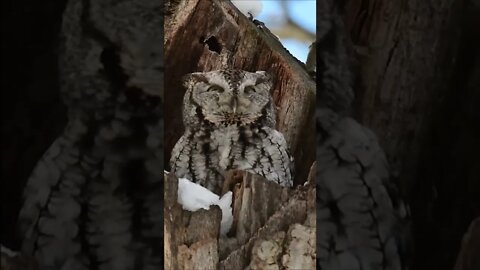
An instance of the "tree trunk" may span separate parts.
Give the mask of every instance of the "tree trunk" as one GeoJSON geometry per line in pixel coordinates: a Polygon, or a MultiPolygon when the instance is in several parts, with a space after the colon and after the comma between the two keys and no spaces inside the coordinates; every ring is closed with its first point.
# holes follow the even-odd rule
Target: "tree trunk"
{"type": "Polygon", "coordinates": [[[315,269],[315,209],[314,166],[312,166],[307,186],[291,190],[279,186],[258,176],[247,173],[240,173],[241,182],[235,186],[233,206],[234,224],[227,237],[219,237],[221,213],[218,207],[213,207],[209,210],[201,210],[194,212],[183,210],[177,202],[177,186],[178,180],[172,175],[166,175],[165,203],[165,269],[191,269],[193,265],[197,269],[243,269],[247,267],[254,269],[264,269],[264,266],[273,264],[290,269],[315,269]],[[272,249],[267,259],[259,246],[267,246],[272,249]]]}
{"type": "Polygon", "coordinates": [[[344,19],[355,47],[356,59],[356,69],[354,117],[375,131],[388,157],[392,172],[410,202],[414,227],[415,256],[414,269],[452,269],[462,237],[472,219],[480,214],[478,171],[480,145],[477,139],[480,135],[474,128],[480,121],[480,116],[475,108],[479,101],[478,83],[480,62],[478,52],[479,19],[480,10],[475,1],[446,0],[436,1],[401,1],[363,0],[359,1],[348,1],[345,7],[344,19]]]}
{"type": "Polygon", "coordinates": [[[432,115],[445,96],[453,76],[457,60],[455,56],[459,42],[460,15],[462,8],[462,1],[454,0],[445,0],[433,2],[423,1],[386,1],[378,0],[372,1],[365,0],[361,1],[349,1],[345,9],[344,17],[353,42],[357,49],[357,80],[355,86],[354,116],[363,124],[373,129],[380,139],[381,144],[387,155],[394,175],[401,178],[400,184],[406,189],[412,186],[419,165],[421,150],[432,121],[432,115]]]}

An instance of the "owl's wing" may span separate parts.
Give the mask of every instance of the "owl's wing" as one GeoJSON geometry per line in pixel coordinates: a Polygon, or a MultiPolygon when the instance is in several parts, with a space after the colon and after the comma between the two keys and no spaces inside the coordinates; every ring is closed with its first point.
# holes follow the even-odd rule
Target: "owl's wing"
{"type": "Polygon", "coordinates": [[[273,181],[283,186],[290,187],[293,185],[293,159],[288,150],[288,146],[283,134],[272,128],[267,127],[263,127],[260,129],[261,143],[257,144],[255,153],[258,157],[252,161],[251,168],[246,170],[263,176],[268,180],[273,181]]]}
{"type": "Polygon", "coordinates": [[[177,178],[185,178],[204,187],[217,194],[221,192],[224,178],[223,173],[219,167],[218,163],[219,163],[217,150],[218,146],[214,145],[210,140],[208,134],[205,130],[186,130],[185,134],[178,140],[173,149],[170,160],[170,164],[171,170],[177,178]]]}
{"type": "Polygon", "coordinates": [[[318,136],[317,153],[317,259],[320,269],[405,269],[402,256],[402,247],[404,236],[406,210],[389,180],[388,165],[384,154],[378,143],[376,136],[369,130],[350,118],[343,118],[328,110],[320,110],[317,121],[318,136]]]}
{"type": "Polygon", "coordinates": [[[76,143],[79,135],[84,131],[84,127],[79,123],[75,123],[66,128],[65,133],[56,140],[50,147],[37,164],[26,185],[24,192],[24,204],[19,215],[20,230],[23,235],[22,251],[45,260],[39,263],[43,265],[54,266],[68,254],[74,254],[80,252],[80,245],[76,240],[79,230],[77,220],[81,212],[81,206],[79,199],[85,181],[79,147],[76,143]]]}
{"type": "Polygon", "coordinates": [[[191,152],[192,141],[191,138],[191,134],[187,133],[182,135],[178,141],[177,141],[172,150],[170,160],[170,167],[171,171],[178,177],[183,177],[191,180],[191,175],[189,169],[188,171],[189,156],[191,152]]]}

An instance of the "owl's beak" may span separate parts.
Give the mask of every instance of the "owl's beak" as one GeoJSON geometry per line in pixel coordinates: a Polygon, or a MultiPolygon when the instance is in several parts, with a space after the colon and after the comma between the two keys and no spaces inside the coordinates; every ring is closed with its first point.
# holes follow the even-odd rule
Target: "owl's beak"
{"type": "Polygon", "coordinates": [[[238,102],[236,97],[233,97],[232,99],[232,103],[233,113],[236,114],[236,111],[238,106],[238,102]]]}

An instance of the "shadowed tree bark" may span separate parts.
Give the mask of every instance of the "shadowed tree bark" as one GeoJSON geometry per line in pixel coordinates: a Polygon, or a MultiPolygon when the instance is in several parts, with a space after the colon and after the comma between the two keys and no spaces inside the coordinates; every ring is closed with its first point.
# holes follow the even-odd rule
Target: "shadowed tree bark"
{"type": "Polygon", "coordinates": [[[66,107],[61,101],[59,93],[57,60],[58,34],[60,27],[62,13],[67,0],[39,2],[29,0],[20,2],[5,2],[2,6],[2,31],[6,38],[2,39],[2,74],[1,83],[2,121],[1,119],[2,131],[0,197],[0,242],[13,250],[19,250],[19,237],[17,233],[17,216],[22,203],[22,192],[27,179],[38,160],[62,130],[66,123],[66,107]]]}
{"type": "Polygon", "coordinates": [[[478,1],[443,0],[434,2],[424,1],[401,1],[363,0],[359,1],[347,1],[344,11],[344,18],[355,49],[356,70],[354,116],[362,123],[375,131],[391,165],[391,170],[410,202],[414,227],[415,256],[414,269],[452,269],[459,249],[461,238],[473,218],[480,215],[479,155],[480,145],[477,139],[480,135],[476,130],[480,122],[480,115],[476,105],[480,100],[479,83],[478,27],[480,11],[478,1]]]}

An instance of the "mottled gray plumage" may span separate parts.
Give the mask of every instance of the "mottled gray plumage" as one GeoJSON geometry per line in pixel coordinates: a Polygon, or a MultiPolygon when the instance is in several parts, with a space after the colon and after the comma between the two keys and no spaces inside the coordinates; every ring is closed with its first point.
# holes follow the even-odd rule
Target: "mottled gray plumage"
{"type": "Polygon", "coordinates": [[[184,97],[183,112],[183,119],[185,127],[185,133],[179,140],[172,151],[170,163],[173,171],[177,177],[185,177],[217,193],[221,191],[225,174],[229,170],[243,170],[261,175],[270,180],[285,186],[291,186],[293,162],[287,148],[287,144],[282,134],[275,129],[275,110],[270,91],[272,86],[269,76],[264,71],[258,71],[254,73],[240,70],[220,70],[216,71],[192,73],[185,76],[184,83],[187,90],[184,97]]]}
{"type": "Polygon", "coordinates": [[[23,236],[22,251],[35,257],[41,269],[109,269],[113,270],[132,269],[160,269],[163,265],[163,204],[162,200],[163,180],[163,127],[161,101],[163,80],[162,2],[149,0],[97,1],[76,1],[70,0],[64,12],[61,34],[60,73],[62,96],[68,108],[68,124],[63,133],[52,145],[38,163],[31,176],[24,191],[25,202],[19,216],[20,230],[23,236]]]}
{"type": "Polygon", "coordinates": [[[408,218],[408,208],[402,201],[396,188],[390,177],[387,159],[374,133],[348,116],[353,96],[351,85],[352,79],[347,52],[347,35],[335,2],[331,0],[321,0],[318,2],[320,13],[318,24],[317,57],[317,68],[318,88],[316,118],[317,144],[317,269],[330,270],[393,270],[408,269],[408,241],[409,235],[408,218]]]}

